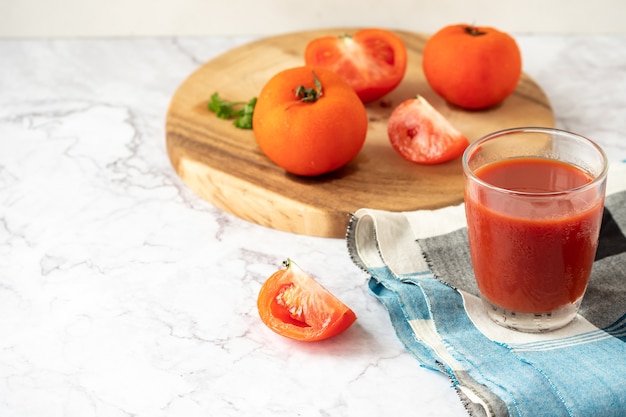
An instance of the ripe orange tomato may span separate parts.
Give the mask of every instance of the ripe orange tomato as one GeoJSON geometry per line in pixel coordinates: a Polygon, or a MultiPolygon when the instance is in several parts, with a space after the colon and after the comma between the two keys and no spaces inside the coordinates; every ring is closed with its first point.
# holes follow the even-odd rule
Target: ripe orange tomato
{"type": "Polygon", "coordinates": [[[382,97],[394,89],[402,80],[405,74],[407,65],[407,50],[403,40],[391,31],[380,29],[371,28],[357,31],[352,35],[334,36],[327,36],[314,39],[307,44],[304,55],[306,64],[328,68],[342,76],[354,89],[365,104],[382,97]]]}
{"type": "Polygon", "coordinates": [[[394,109],[388,120],[388,136],[392,146],[401,156],[412,162],[431,165],[445,162],[460,157],[469,144],[468,138],[450,124],[450,122],[425,99],[421,95],[403,102],[394,109]]]}
{"type": "Polygon", "coordinates": [[[359,153],[365,141],[368,125],[367,113],[363,104],[354,91],[341,77],[328,69],[304,66],[292,68],[279,72],[268,81],[259,94],[253,114],[253,129],[256,140],[262,151],[275,163],[290,173],[305,176],[314,176],[333,171],[347,164],[359,153]]]}
{"type": "Polygon", "coordinates": [[[422,64],[426,79],[435,92],[449,102],[465,109],[476,110],[491,107],[505,100],[516,88],[522,73],[521,53],[515,40],[508,34],[489,27],[480,27],[464,24],[445,26],[429,38],[424,47],[422,64]]]}
{"type": "Polygon", "coordinates": [[[273,331],[285,337],[301,341],[316,341],[326,339],[342,333],[357,319],[354,312],[292,261],[288,259],[283,263],[286,269],[281,269],[270,276],[263,285],[259,293],[257,303],[258,310],[261,320],[273,331]]]}

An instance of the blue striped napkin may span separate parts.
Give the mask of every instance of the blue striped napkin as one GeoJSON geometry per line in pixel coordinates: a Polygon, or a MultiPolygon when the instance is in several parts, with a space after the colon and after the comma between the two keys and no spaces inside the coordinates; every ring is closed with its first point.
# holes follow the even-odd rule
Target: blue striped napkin
{"type": "Polygon", "coordinates": [[[397,213],[361,208],[353,216],[347,232],[348,249],[354,262],[370,275],[369,288],[387,309],[396,334],[422,366],[448,375],[461,400],[471,416],[601,416],[626,417],[626,164],[617,164],[609,169],[606,202],[599,247],[589,285],[578,316],[571,324],[554,332],[535,334],[517,332],[503,328],[491,322],[484,312],[474,280],[468,249],[463,205],[431,210],[397,213]]]}

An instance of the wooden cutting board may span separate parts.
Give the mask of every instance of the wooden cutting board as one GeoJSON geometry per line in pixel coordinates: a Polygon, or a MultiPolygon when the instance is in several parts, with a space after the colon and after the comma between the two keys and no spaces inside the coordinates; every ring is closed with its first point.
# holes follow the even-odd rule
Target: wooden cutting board
{"type": "Polygon", "coordinates": [[[247,101],[258,94],[268,79],[282,69],[303,65],[303,51],[308,41],[319,36],[352,33],[357,29],[348,28],[297,32],[263,39],[233,49],[203,64],[183,82],[173,96],[167,113],[166,130],[167,151],[174,168],[184,183],[199,195],[221,209],[258,224],[280,230],[302,234],[327,237],[344,237],[350,214],[362,207],[396,211],[437,208],[463,202],[463,180],[460,159],[434,166],[422,166],[405,161],[392,148],[387,138],[386,122],[394,107],[405,99],[421,94],[472,141],[492,131],[519,126],[554,126],[554,116],[548,99],[539,86],[524,73],[515,93],[496,108],[475,112],[465,111],[448,105],[432,91],[425,80],[421,67],[422,51],[428,36],[396,30],[408,47],[408,68],[403,82],[391,93],[380,101],[368,104],[369,126],[368,135],[362,151],[352,162],[338,171],[315,178],[298,177],[287,173],[264,156],[258,148],[252,131],[235,128],[230,121],[219,119],[206,108],[212,93],[217,92],[226,100],[247,101]]]}

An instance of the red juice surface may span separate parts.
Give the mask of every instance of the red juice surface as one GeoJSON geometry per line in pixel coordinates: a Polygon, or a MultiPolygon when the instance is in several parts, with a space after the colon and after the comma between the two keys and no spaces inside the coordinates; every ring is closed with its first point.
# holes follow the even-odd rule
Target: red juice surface
{"type": "MultiPolygon", "coordinates": [[[[507,193],[479,186],[473,183],[466,190],[465,200],[468,219],[468,232],[473,265],[479,289],[486,299],[498,307],[521,313],[543,313],[553,311],[582,297],[586,288],[596,251],[603,208],[603,198],[595,186],[569,193],[546,194],[535,196],[507,193]]],[[[592,182],[590,175],[572,165],[541,158],[521,158],[501,161],[480,168],[474,173],[482,180],[497,187],[515,191],[538,193],[549,193],[570,190],[592,182]]]]}

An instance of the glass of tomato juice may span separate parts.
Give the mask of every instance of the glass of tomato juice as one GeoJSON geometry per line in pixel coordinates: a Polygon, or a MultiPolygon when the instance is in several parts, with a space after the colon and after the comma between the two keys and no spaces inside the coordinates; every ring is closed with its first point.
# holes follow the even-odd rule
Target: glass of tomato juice
{"type": "Polygon", "coordinates": [[[464,202],[468,226],[469,246],[474,273],[479,291],[489,317],[499,325],[524,332],[539,332],[555,330],[569,324],[576,316],[588,283],[597,248],[603,211],[608,163],[604,151],[592,141],[577,134],[552,128],[523,127],[494,132],[472,143],[466,150],[462,159],[465,182],[464,202]]]}

